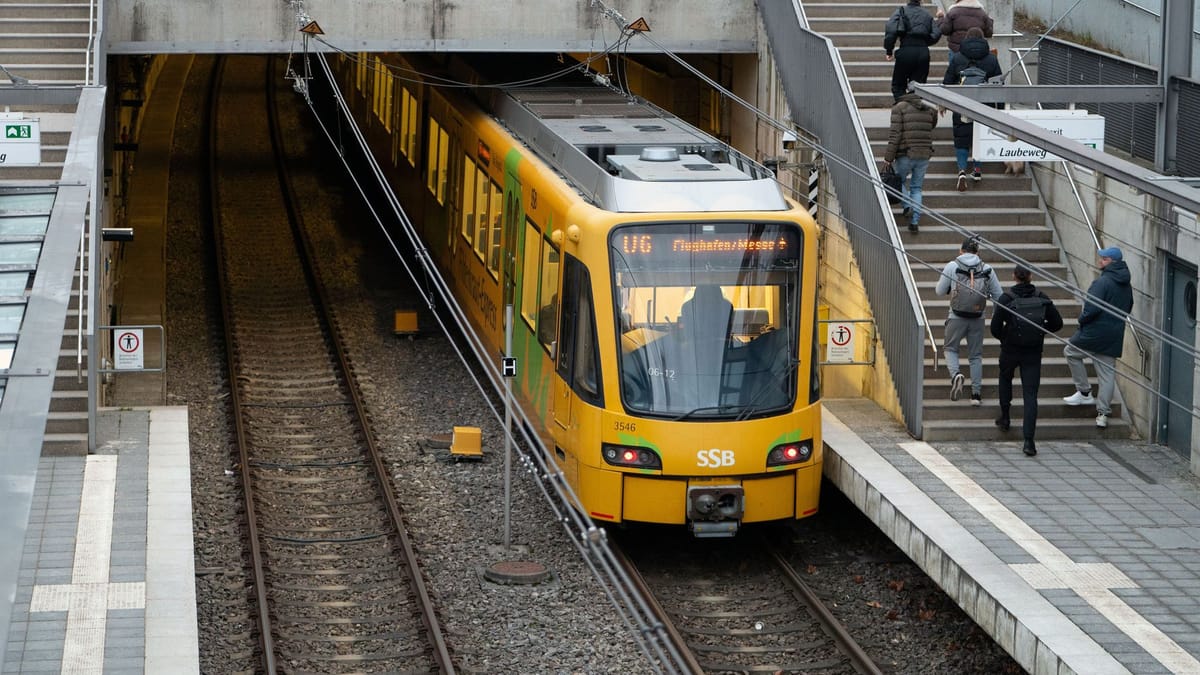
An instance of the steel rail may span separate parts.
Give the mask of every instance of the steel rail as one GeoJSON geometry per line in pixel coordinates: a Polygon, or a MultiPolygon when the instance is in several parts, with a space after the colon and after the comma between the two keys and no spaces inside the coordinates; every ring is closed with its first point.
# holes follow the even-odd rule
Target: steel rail
{"type": "MultiPolygon", "coordinates": [[[[254,501],[254,490],[250,476],[250,460],[246,430],[240,411],[242,404],[239,387],[231,385],[229,389],[240,467],[239,473],[249,542],[256,604],[262,665],[264,672],[272,675],[277,672],[271,622],[262,553],[254,501]]],[[[222,251],[224,239],[220,225],[220,189],[217,164],[219,133],[218,117],[220,88],[227,58],[221,56],[215,63],[213,76],[210,82],[208,119],[209,133],[208,155],[210,206],[209,221],[216,251],[222,251]]],[[[225,328],[224,333],[228,374],[236,373],[238,364],[232,330],[233,319],[225,268],[224,257],[218,253],[216,260],[221,313],[225,328]]]]}
{"type": "Polygon", "coordinates": [[[851,661],[855,671],[863,675],[882,675],[883,672],[850,634],[845,627],[833,614],[824,603],[774,547],[764,541],[763,544],[782,573],[789,579],[798,598],[803,601],[813,616],[821,625],[823,630],[837,643],[838,647],[851,661]]]}
{"type": "Polygon", "coordinates": [[[272,110],[269,117],[276,162],[279,169],[280,184],[294,236],[301,245],[297,249],[303,263],[304,273],[316,295],[318,309],[336,356],[337,364],[353,403],[354,412],[391,522],[407,563],[408,576],[421,607],[421,618],[441,673],[456,673],[432,597],[417,564],[418,558],[411,539],[385,463],[369,423],[365,404],[342,340],[337,338],[336,321],[325,287],[317,278],[315,263],[318,257],[307,234],[302,213],[297,206],[300,202],[290,179],[276,107],[277,78],[273,77],[274,68],[268,66],[268,99],[272,110]]]}

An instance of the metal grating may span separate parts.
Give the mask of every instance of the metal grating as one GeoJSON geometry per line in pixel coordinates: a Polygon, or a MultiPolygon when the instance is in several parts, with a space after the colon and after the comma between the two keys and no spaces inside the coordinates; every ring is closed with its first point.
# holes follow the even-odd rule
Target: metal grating
{"type": "Polygon", "coordinates": [[[1176,78],[1175,82],[1179,88],[1178,105],[1178,116],[1175,155],[1177,172],[1182,176],[1200,176],[1200,84],[1189,80],[1176,78]]]}
{"type": "MultiPolygon", "coordinates": [[[[1152,85],[1158,82],[1157,70],[1117,57],[1046,36],[1040,45],[1038,57],[1038,85],[1152,85]]],[[[1154,103],[1076,103],[1077,107],[1105,117],[1105,142],[1108,147],[1148,161],[1154,162],[1157,107],[1154,103]]],[[[1066,108],[1068,104],[1045,104],[1046,108],[1066,108]]]]}

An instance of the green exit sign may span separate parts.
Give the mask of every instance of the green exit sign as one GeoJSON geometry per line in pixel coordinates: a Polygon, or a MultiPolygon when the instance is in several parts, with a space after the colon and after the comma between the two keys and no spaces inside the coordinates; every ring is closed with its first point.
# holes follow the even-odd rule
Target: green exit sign
{"type": "Polygon", "coordinates": [[[4,138],[9,139],[27,139],[32,138],[32,126],[29,124],[5,124],[5,134],[4,138]]]}

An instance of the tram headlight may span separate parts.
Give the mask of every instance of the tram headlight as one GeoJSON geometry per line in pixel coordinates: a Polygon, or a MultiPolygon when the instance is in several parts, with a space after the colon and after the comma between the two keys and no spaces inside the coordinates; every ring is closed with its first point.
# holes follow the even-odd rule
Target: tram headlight
{"type": "Polygon", "coordinates": [[[610,444],[602,444],[602,457],[606,463],[616,466],[644,469],[662,469],[661,458],[652,450],[636,446],[630,446],[610,444]]]}
{"type": "Polygon", "coordinates": [[[775,446],[768,454],[766,465],[769,467],[774,466],[780,466],[807,462],[812,456],[812,440],[787,443],[775,446]]]}

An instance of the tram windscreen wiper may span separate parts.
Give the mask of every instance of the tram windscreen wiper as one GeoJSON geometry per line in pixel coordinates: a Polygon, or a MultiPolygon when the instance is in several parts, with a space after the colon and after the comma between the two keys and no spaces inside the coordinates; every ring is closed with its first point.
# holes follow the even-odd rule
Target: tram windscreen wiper
{"type": "Polygon", "coordinates": [[[741,404],[723,404],[714,406],[703,406],[695,408],[670,419],[669,421],[681,421],[689,418],[693,415],[703,412],[714,412],[718,413],[727,412],[731,412],[742,408],[741,404]]]}

